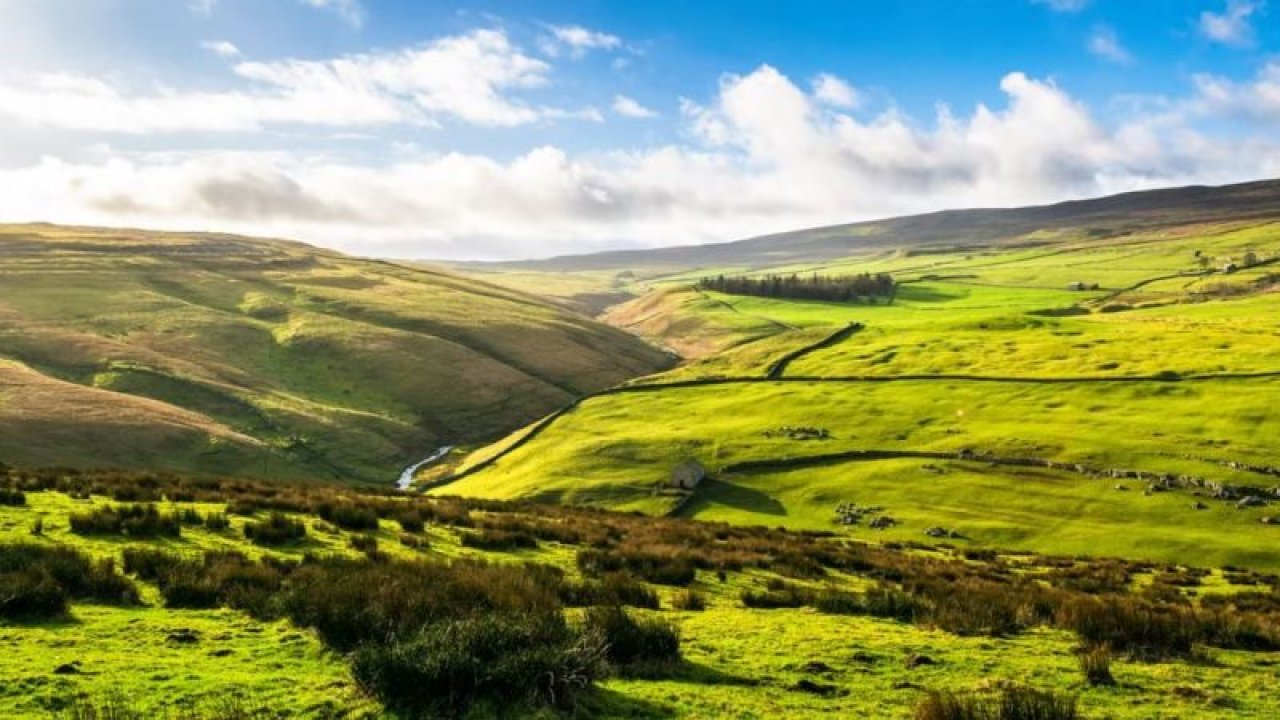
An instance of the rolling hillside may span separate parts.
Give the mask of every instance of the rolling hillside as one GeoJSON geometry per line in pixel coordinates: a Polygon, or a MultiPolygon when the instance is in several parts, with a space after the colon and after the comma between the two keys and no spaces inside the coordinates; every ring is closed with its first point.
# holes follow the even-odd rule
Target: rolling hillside
{"type": "Polygon", "coordinates": [[[967,544],[1068,553],[1088,552],[1165,561],[1208,561],[1280,569],[1273,550],[1277,496],[1280,456],[1270,441],[1280,430],[1280,321],[1275,312],[1280,286],[1280,224],[1252,219],[1164,227],[1107,238],[1071,237],[1032,247],[970,247],[920,254],[888,249],[823,262],[783,265],[771,271],[835,274],[887,272],[899,282],[892,302],[834,303],[726,295],[690,288],[698,273],[666,276],[650,294],[613,311],[665,344],[699,337],[718,346],[701,360],[579,403],[563,415],[473,454],[455,480],[434,492],[484,497],[528,498],[803,529],[836,529],[865,538],[920,539],[929,528],[943,528],[967,544]],[[674,466],[692,457],[707,465],[712,477],[689,497],[657,489],[674,466]],[[898,523],[885,528],[836,525],[836,508],[847,503],[884,508],[898,523]]]}
{"type": "Polygon", "coordinates": [[[475,442],[501,434],[585,394],[663,367],[668,358],[633,336],[519,292],[433,270],[349,257],[296,243],[219,235],[171,234],[33,225],[0,227],[0,460],[13,465],[105,466],[289,477],[330,477],[389,483],[401,468],[441,445],[475,442]]]}
{"type": "Polygon", "coordinates": [[[1026,208],[953,210],[794,231],[717,244],[602,253],[480,266],[476,269],[504,269],[517,274],[539,271],[574,272],[630,271],[650,278],[694,269],[727,267],[756,268],[807,262],[829,261],[866,251],[938,249],[1010,245],[1037,246],[1073,238],[1105,239],[1203,223],[1258,221],[1280,218],[1280,181],[1272,180],[1217,187],[1189,187],[1146,191],[1026,208]]]}

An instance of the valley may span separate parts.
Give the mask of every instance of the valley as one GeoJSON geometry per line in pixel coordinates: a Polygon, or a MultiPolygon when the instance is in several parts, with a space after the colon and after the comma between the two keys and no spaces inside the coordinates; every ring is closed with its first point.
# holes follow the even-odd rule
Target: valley
{"type": "Polygon", "coordinates": [[[915,233],[935,220],[886,220],[893,237],[828,229],[745,243],[740,260],[725,245],[681,267],[684,250],[487,266],[363,260],[279,240],[11,225],[0,236],[0,430],[0,648],[0,698],[18,717],[133,718],[748,717],[1000,718],[995,708],[1020,703],[1035,718],[1270,718],[1280,711],[1271,689],[1280,648],[1280,462],[1273,439],[1280,436],[1280,219],[1239,198],[1272,197],[1278,184],[1223,189],[1175,214],[1155,212],[1179,192],[1044,210],[983,211],[955,237],[915,233]],[[893,291],[838,302],[787,298],[769,288],[795,277],[889,276],[893,291]],[[703,278],[756,277],[755,296],[713,290],[703,278]]]}

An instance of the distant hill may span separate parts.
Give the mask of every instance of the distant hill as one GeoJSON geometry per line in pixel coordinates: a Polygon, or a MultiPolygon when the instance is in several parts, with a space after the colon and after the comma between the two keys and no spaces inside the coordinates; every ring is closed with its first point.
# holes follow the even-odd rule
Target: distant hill
{"type": "Polygon", "coordinates": [[[1073,235],[1113,237],[1139,231],[1204,222],[1240,221],[1280,218],[1280,179],[1216,187],[1198,186],[1127,193],[1107,197],[1025,208],[954,210],[801,230],[718,244],[609,252],[489,265],[494,268],[548,271],[579,271],[607,269],[662,272],[731,265],[763,267],[792,263],[829,260],[860,251],[891,248],[948,248],[1045,241],[1073,235]]]}
{"type": "Polygon", "coordinates": [[[345,256],[292,242],[226,236],[25,225],[0,227],[0,462],[18,465],[106,466],[290,477],[336,477],[364,481],[392,481],[400,468],[423,457],[437,446],[492,438],[585,394],[665,366],[666,355],[628,334],[525,294],[443,272],[345,256]]]}

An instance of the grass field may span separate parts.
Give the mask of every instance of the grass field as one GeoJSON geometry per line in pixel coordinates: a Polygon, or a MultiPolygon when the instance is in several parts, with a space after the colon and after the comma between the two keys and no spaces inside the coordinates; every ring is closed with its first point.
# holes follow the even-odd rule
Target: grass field
{"type": "Polygon", "coordinates": [[[1276,477],[1239,467],[1280,467],[1272,439],[1280,434],[1278,359],[1280,324],[1269,260],[1280,255],[1280,226],[1235,224],[1184,228],[1098,241],[1070,239],[1031,248],[876,253],[824,264],[782,268],[798,272],[890,272],[901,285],[892,303],[822,303],[700,293],[687,287],[698,272],[654,281],[663,289],[632,303],[652,312],[647,324],[661,343],[667,330],[729,315],[776,327],[766,335],[747,326],[717,337],[721,351],[638,384],[683,383],[591,398],[508,454],[483,449],[462,467],[499,454],[496,462],[436,491],[484,497],[541,499],[664,513],[673,511],[674,499],[652,491],[680,461],[698,458],[714,477],[677,511],[686,516],[814,529],[832,529],[835,506],[845,501],[884,506],[902,523],[873,537],[912,539],[932,525],[956,529],[971,544],[1195,562],[1198,558],[1280,570],[1273,529],[1258,520],[1276,511],[1209,500],[1209,510],[1194,510],[1196,489],[1145,495],[1142,482],[1129,482],[1127,493],[1103,476],[1116,469],[1190,477],[1227,485],[1270,488],[1276,477]],[[1034,459],[1104,471],[1085,473],[961,462],[895,458],[902,451],[1034,459]],[[831,461],[814,466],[734,469],[746,461],[784,461],[849,451],[887,451],[890,457],[831,461]],[[797,355],[778,381],[764,379],[771,365],[791,351],[812,346],[851,322],[865,326],[837,343],[797,355]],[[785,428],[821,428],[824,440],[791,439],[785,428]],[[1257,265],[1227,273],[1222,268],[1247,256],[1257,265]],[[1078,281],[1097,290],[1070,289],[1078,281]]]}
{"type": "Polygon", "coordinates": [[[171,469],[275,477],[324,477],[390,483],[401,469],[442,445],[488,440],[586,393],[662,367],[666,357],[627,334],[519,292],[435,271],[353,258],[294,243],[212,235],[188,235],[33,226],[0,227],[0,458],[22,464],[171,469]]]}
{"type": "MultiPolygon", "coordinates": [[[[1001,636],[959,634],[936,627],[865,616],[824,614],[810,607],[765,609],[743,606],[742,594],[777,582],[816,591],[862,591],[872,581],[856,573],[829,571],[816,578],[796,580],[773,569],[746,568],[717,579],[713,571],[699,571],[689,587],[705,597],[705,611],[673,609],[679,587],[647,585],[659,595],[661,610],[632,610],[679,626],[683,659],[677,668],[611,677],[585,703],[580,714],[591,717],[809,717],[847,714],[906,719],[928,689],[984,692],[1018,682],[1079,697],[1081,716],[1143,719],[1155,717],[1268,718],[1280,711],[1273,691],[1272,652],[1206,649],[1199,660],[1147,662],[1117,657],[1113,662],[1114,686],[1085,685],[1076,659],[1077,638],[1062,629],[1036,628],[1001,636]]],[[[131,608],[77,602],[66,621],[0,622],[0,665],[0,717],[57,717],[79,698],[97,702],[116,696],[142,718],[177,711],[216,713],[230,698],[244,708],[265,708],[275,717],[399,717],[363,694],[352,681],[342,654],[325,648],[314,633],[281,620],[265,621],[232,609],[191,610],[169,607],[154,586],[141,581],[143,604],[131,608]],[[74,663],[76,670],[59,674],[54,669],[74,663]]],[[[304,554],[360,555],[349,546],[354,535],[377,537],[381,553],[400,559],[486,558],[501,563],[538,562],[562,568],[571,579],[582,577],[573,559],[583,546],[542,540],[532,549],[487,552],[462,545],[462,536],[476,532],[447,519],[429,524],[417,550],[398,543],[399,527],[385,518],[375,531],[344,531],[309,515],[290,513],[309,527],[306,541],[267,550],[244,540],[242,528],[265,514],[235,515],[225,531],[185,525],[180,538],[162,540],[78,535],[69,531],[70,514],[117,504],[104,497],[78,498],[47,490],[27,493],[24,507],[0,507],[0,544],[18,542],[68,546],[119,562],[124,548],[161,548],[191,557],[202,552],[236,550],[254,558],[300,559],[304,554]],[[33,538],[29,528],[40,517],[44,533],[33,538]]],[[[1216,571],[1200,575],[1190,594],[1213,595],[1256,589],[1252,582],[1216,571]]],[[[471,511],[475,521],[525,518],[524,522],[554,522],[555,513],[531,507],[471,511]]],[[[591,514],[563,521],[583,530],[598,522],[619,523],[636,531],[654,520],[591,514]]],[[[160,502],[161,511],[221,512],[223,502],[160,502]]],[[[1135,592],[1171,568],[1138,568],[1129,581],[1135,592]]],[[[1030,556],[1006,556],[999,561],[1021,572],[1044,572],[1030,556]]],[[[908,551],[923,560],[949,561],[959,553],[941,548],[908,551]]]]}

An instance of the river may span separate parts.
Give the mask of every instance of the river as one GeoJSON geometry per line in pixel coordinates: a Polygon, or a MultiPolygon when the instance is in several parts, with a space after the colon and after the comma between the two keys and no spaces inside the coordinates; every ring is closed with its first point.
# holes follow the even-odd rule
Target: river
{"type": "Polygon", "coordinates": [[[407,490],[411,487],[416,472],[423,467],[427,466],[439,461],[449,454],[454,448],[454,446],[444,446],[439,448],[426,458],[417,463],[406,468],[401,474],[397,482],[397,487],[401,490],[407,490]]]}

